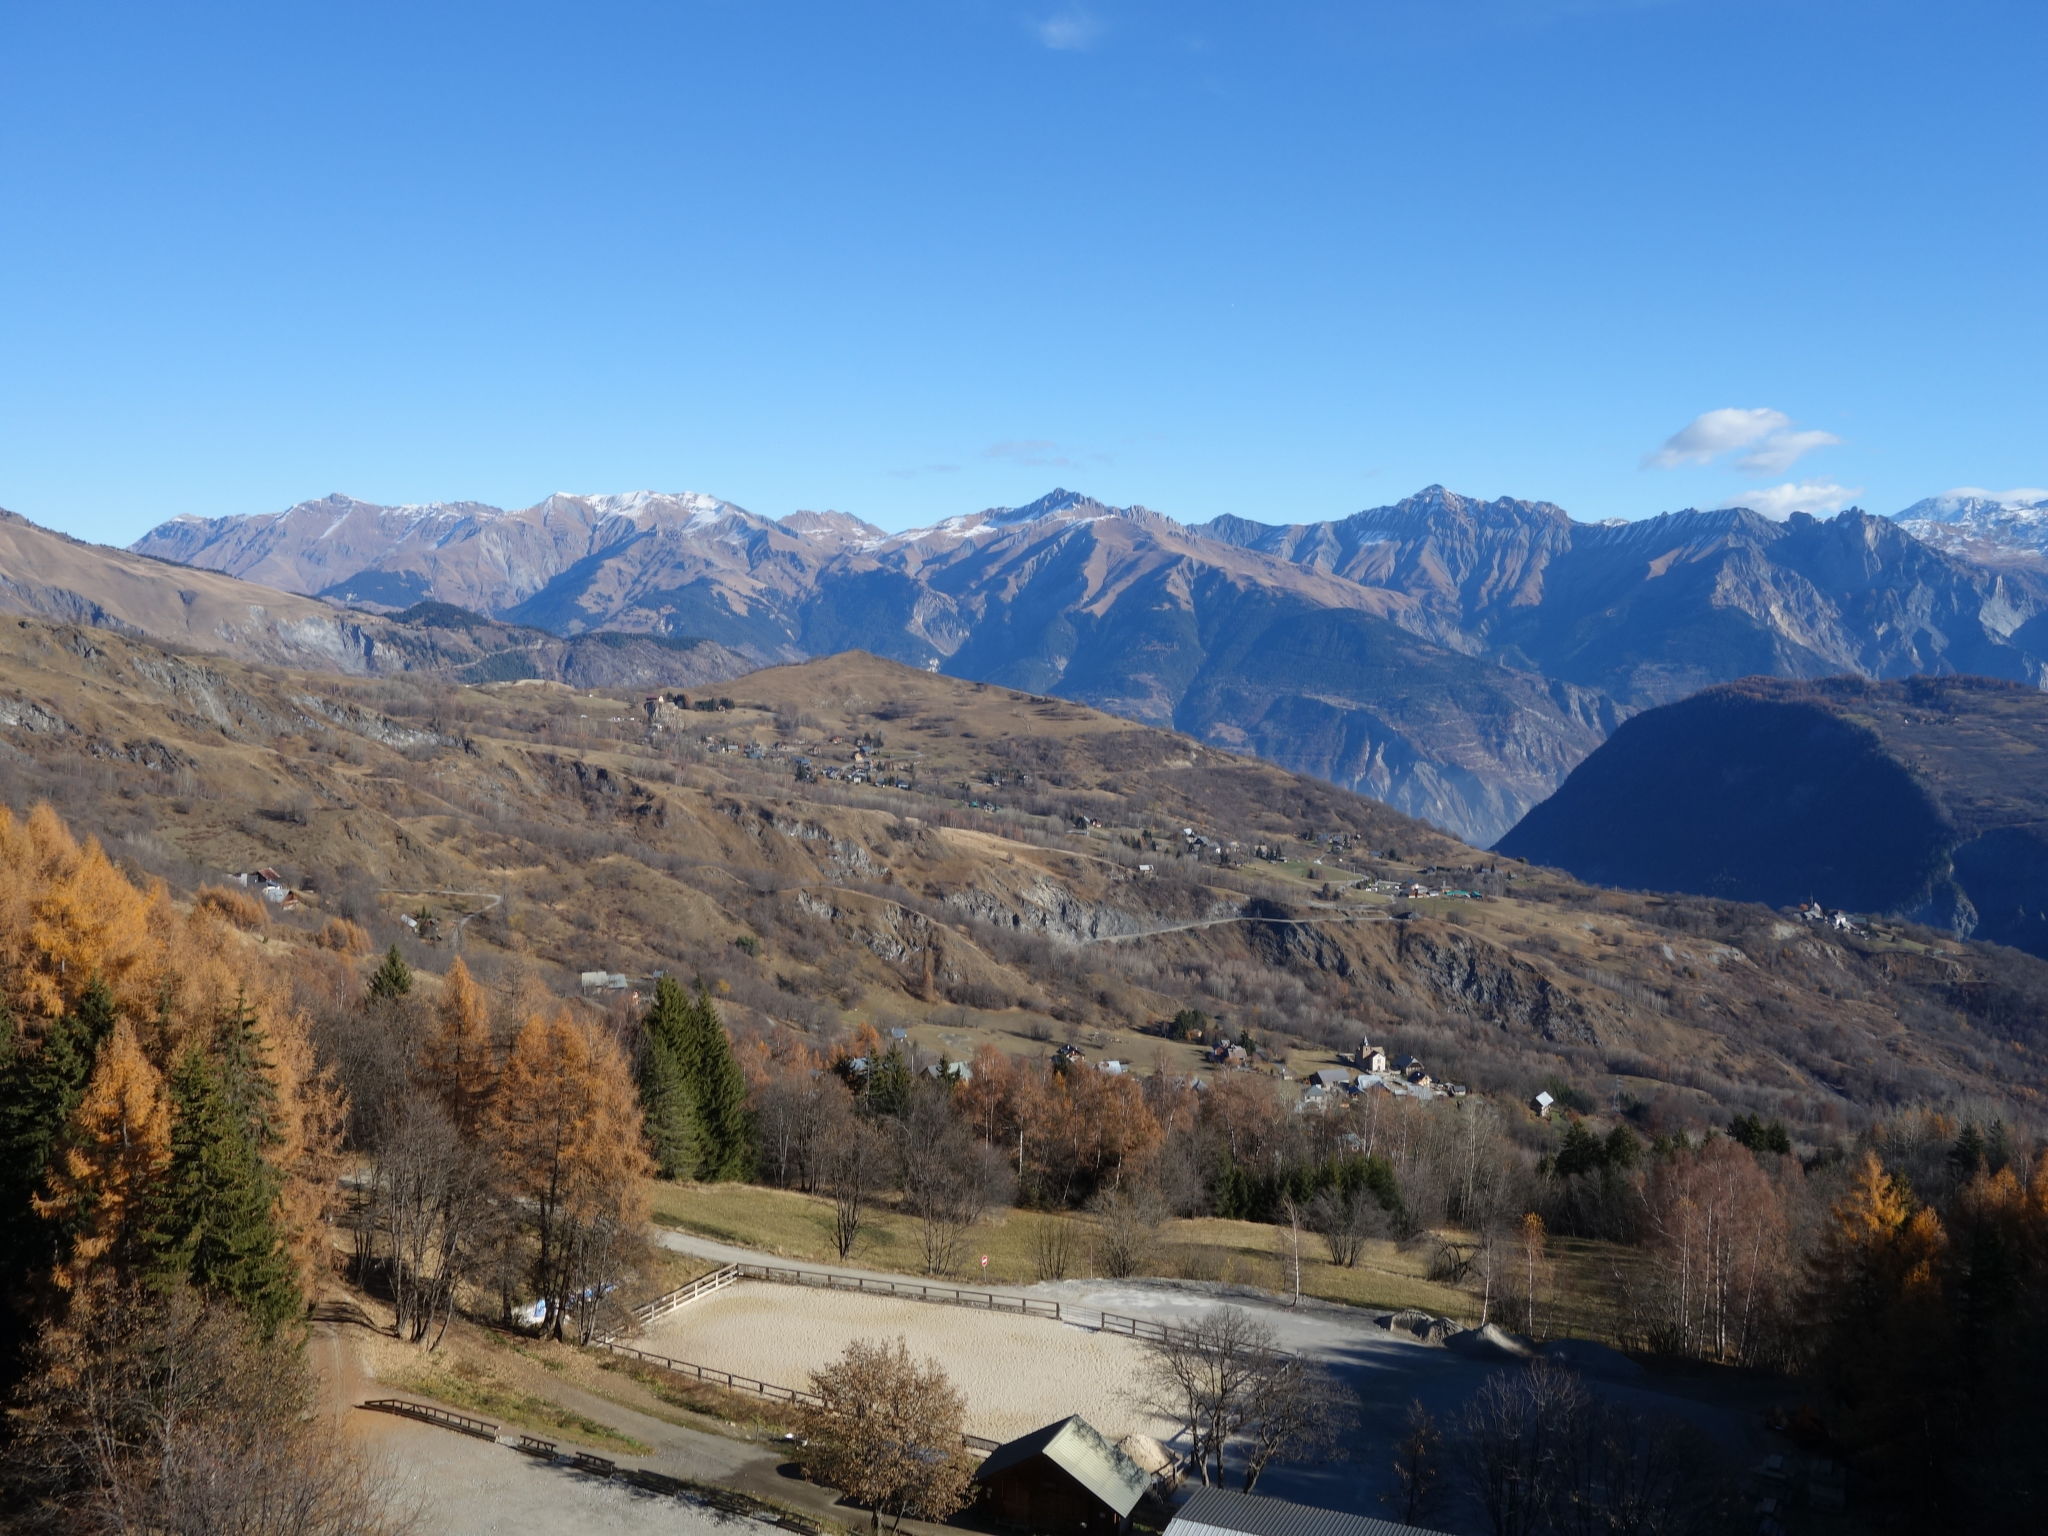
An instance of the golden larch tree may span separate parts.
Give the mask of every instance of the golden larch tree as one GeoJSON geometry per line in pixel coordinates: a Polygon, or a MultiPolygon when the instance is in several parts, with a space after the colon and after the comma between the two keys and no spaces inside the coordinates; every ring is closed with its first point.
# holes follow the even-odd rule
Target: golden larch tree
{"type": "Polygon", "coordinates": [[[623,1053],[607,1033],[560,1008],[529,1017],[516,1035],[492,1096],[488,1125],[495,1150],[525,1207],[535,1242],[533,1279],[552,1334],[561,1338],[572,1325],[587,1340],[606,1289],[618,1281],[649,1212],[644,1182],[654,1169],[644,1145],[639,1099],[623,1053]]]}
{"type": "Polygon", "coordinates": [[[427,1086],[440,1098],[463,1136],[474,1139],[482,1127],[498,1072],[487,1002],[463,961],[457,958],[446,973],[435,1010],[436,1030],[423,1055],[420,1072],[427,1086]]]}
{"type": "Polygon", "coordinates": [[[124,1019],[117,1019],[99,1050],[85,1092],[65,1129],[44,1195],[33,1201],[38,1216],[58,1224],[70,1241],[53,1279],[60,1289],[77,1293],[97,1280],[116,1281],[130,1277],[146,1256],[148,1203],[169,1159],[171,1111],[163,1080],[139,1046],[134,1028],[124,1019]]]}

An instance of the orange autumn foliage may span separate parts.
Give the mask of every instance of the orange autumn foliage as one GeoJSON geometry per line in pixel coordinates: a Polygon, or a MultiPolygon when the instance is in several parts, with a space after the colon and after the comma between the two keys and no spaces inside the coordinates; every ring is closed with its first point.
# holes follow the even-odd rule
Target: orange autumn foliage
{"type": "Polygon", "coordinates": [[[479,1132],[497,1076],[497,1061],[486,1000],[464,962],[458,957],[447,970],[435,1010],[436,1030],[422,1055],[421,1076],[448,1109],[451,1119],[467,1138],[479,1132]]]}
{"type": "MultiPolygon", "coordinates": [[[[144,1065],[161,1080],[189,1044],[209,1050],[221,1022],[246,1006],[260,1032],[275,1110],[267,1154],[280,1175],[279,1215],[303,1278],[308,1278],[324,1259],[321,1223],[337,1165],[342,1103],[338,1089],[316,1065],[307,1019],[291,1005],[283,975],[260,960],[259,943],[205,904],[181,913],[160,881],[138,887],[92,842],[80,842],[46,804],[19,818],[0,807],[0,1001],[13,1011],[26,1041],[38,1042],[49,1023],[74,1008],[95,977],[107,988],[120,1026],[120,1092],[110,1085],[96,1115],[140,1112],[144,1065]]],[[[83,1146],[104,1132],[106,1123],[73,1126],[83,1146]]]]}
{"type": "Polygon", "coordinates": [[[93,1279],[129,1279],[138,1256],[149,1191],[169,1161],[171,1111],[162,1076],[145,1056],[129,1021],[118,1018],[98,1053],[92,1075],[61,1141],[45,1194],[32,1202],[38,1215],[62,1224],[70,1234],[70,1255],[53,1277],[61,1290],[75,1290],[93,1279]]]}

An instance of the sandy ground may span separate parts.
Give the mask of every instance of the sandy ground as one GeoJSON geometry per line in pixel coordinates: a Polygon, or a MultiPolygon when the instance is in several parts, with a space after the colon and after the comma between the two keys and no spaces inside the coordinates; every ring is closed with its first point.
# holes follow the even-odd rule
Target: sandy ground
{"type": "Polygon", "coordinates": [[[740,1536],[776,1529],[771,1523],[728,1515],[679,1498],[650,1495],[620,1483],[601,1480],[559,1465],[549,1466],[513,1450],[429,1426],[393,1420],[359,1436],[385,1476],[420,1510],[422,1531],[438,1536],[554,1536],[563,1532],[590,1533],[594,1536],[647,1536],[679,1532],[694,1536],[740,1536]]]}
{"type": "MultiPolygon", "coordinates": [[[[1142,1363],[1142,1347],[1124,1337],[1095,1335],[1070,1326],[921,1303],[747,1283],[695,1305],[714,1309],[728,1297],[753,1292],[749,1324],[723,1340],[715,1312],[687,1309],[664,1322],[675,1344],[648,1342],[644,1347],[799,1387],[813,1362],[800,1356],[807,1347],[830,1357],[851,1337],[902,1332],[915,1350],[937,1355],[970,1395],[970,1429],[999,1439],[1077,1411],[1113,1436],[1136,1428],[1167,1439],[1173,1426],[1157,1426],[1121,1387],[1142,1363]],[[974,1407],[992,1396],[994,1403],[1029,1402],[1031,1409],[1000,1430],[976,1426],[974,1407]],[[1040,1341],[1069,1335],[1068,1352],[1050,1355],[1037,1346],[1016,1354],[1003,1340],[1040,1341]],[[1118,1363],[1106,1373],[1076,1369],[1073,1358],[1118,1363]]],[[[1357,1417],[1344,1434],[1343,1456],[1315,1465],[1271,1467],[1258,1491],[1323,1507],[1383,1517],[1394,1486],[1391,1451],[1406,1431],[1409,1404],[1419,1401],[1442,1422],[1455,1417],[1494,1371],[1517,1369],[1415,1342],[1375,1327],[1371,1311],[1312,1301],[1292,1308],[1279,1298],[1194,1283],[1095,1279],[989,1289],[1182,1325],[1223,1304],[1245,1309],[1273,1329],[1281,1346],[1322,1361],[1351,1396],[1357,1417]]],[[[1625,1361],[1610,1370],[1596,1353],[1583,1367],[1588,1387],[1625,1408],[1686,1419],[1718,1440],[1741,1466],[1780,1446],[1762,1432],[1763,1411],[1783,1395],[1781,1387],[1723,1372],[1655,1377],[1625,1361]]],[[[758,1256],[685,1234],[663,1231],[658,1241],[717,1263],[758,1256]]],[[[1455,1515],[1438,1523],[1447,1530],[1467,1529],[1455,1515]]]]}
{"type": "Polygon", "coordinates": [[[1138,1401],[1145,1351],[1132,1340],[1050,1320],[994,1314],[959,1307],[743,1281],[658,1321],[637,1344],[646,1350],[792,1387],[805,1387],[811,1371],[835,1359],[852,1340],[904,1337],[914,1354],[936,1359],[966,1398],[968,1432],[1004,1441],[1076,1412],[1113,1439],[1132,1430],[1157,1435],[1173,1429],[1138,1401]]]}

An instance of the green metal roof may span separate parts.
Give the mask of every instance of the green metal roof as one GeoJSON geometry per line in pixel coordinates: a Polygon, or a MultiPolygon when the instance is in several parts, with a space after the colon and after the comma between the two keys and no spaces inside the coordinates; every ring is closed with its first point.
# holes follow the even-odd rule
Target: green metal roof
{"type": "Polygon", "coordinates": [[[1151,1478],[1139,1466],[1079,1416],[1070,1416],[996,1448],[983,1462],[974,1477],[980,1482],[1039,1457],[1048,1459],[1120,1517],[1128,1515],[1147,1491],[1151,1478]]]}
{"type": "Polygon", "coordinates": [[[1164,1536],[1441,1536],[1437,1533],[1389,1521],[1297,1504],[1284,1500],[1214,1487],[1203,1487],[1194,1492],[1173,1516],[1164,1536]]]}

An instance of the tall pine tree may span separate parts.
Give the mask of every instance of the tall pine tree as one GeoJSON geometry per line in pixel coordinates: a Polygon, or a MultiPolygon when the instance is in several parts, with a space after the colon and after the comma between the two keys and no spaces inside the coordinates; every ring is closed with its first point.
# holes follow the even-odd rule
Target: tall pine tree
{"type": "Polygon", "coordinates": [[[655,998],[643,1021],[645,1034],[638,1075],[638,1088],[644,1116],[648,1145],[660,1176],[672,1180],[695,1176],[699,1159],[695,1109],[696,1096],[688,1065],[693,1002],[672,978],[664,976],[657,983],[655,998]]]}
{"type": "Polygon", "coordinates": [[[744,1179],[752,1173],[754,1161],[752,1118],[748,1110],[745,1077],[732,1052],[728,1036],[704,984],[700,981],[690,1005],[685,1066],[692,1090],[696,1149],[696,1178],[708,1181],[744,1179]]]}
{"type": "Polygon", "coordinates": [[[195,1045],[180,1057],[169,1083],[174,1110],[168,1166],[155,1225],[163,1243],[160,1265],[167,1279],[185,1279],[244,1308],[266,1337],[299,1311],[302,1301],[276,1218],[278,1177],[262,1156],[255,1130],[225,1075],[195,1045]]]}
{"type": "Polygon", "coordinates": [[[650,1148],[662,1177],[714,1181],[746,1178],[754,1168],[753,1125],[746,1103],[746,1083],[709,993],[700,981],[694,994],[687,994],[672,978],[662,977],[644,1022],[645,1038],[637,1080],[650,1148]]]}
{"type": "Polygon", "coordinates": [[[48,1025],[39,1041],[29,1040],[11,1015],[0,1009],[0,1272],[0,1285],[17,1296],[30,1275],[49,1271],[59,1259],[57,1230],[37,1215],[31,1206],[52,1164],[58,1139],[84,1096],[101,1044],[111,1031],[116,1011],[112,995],[97,977],[90,982],[75,1007],[48,1025]]]}

